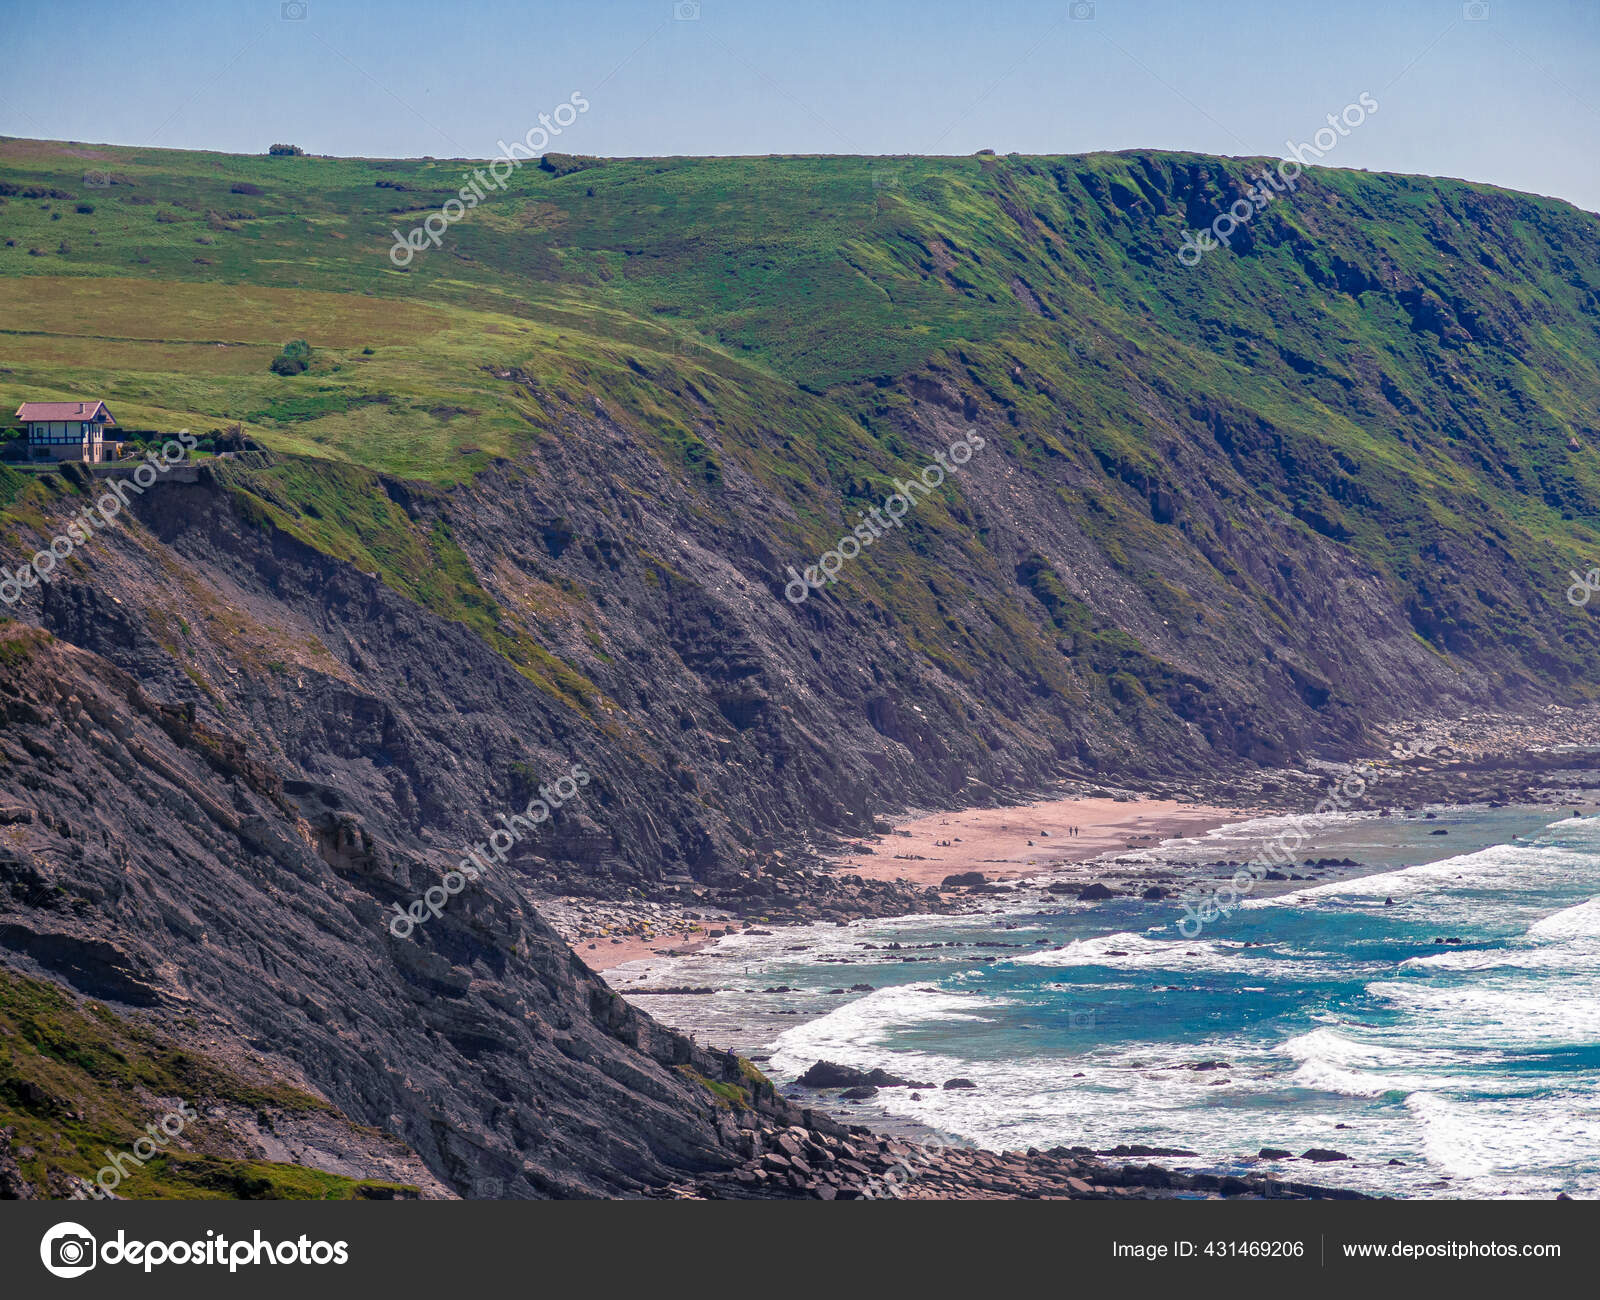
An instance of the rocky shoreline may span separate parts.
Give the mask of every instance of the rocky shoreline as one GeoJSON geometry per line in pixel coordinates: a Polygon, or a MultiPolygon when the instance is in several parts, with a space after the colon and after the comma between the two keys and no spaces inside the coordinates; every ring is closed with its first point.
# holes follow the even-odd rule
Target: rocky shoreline
{"type": "MultiPolygon", "coordinates": [[[[741,1129],[735,1144],[747,1160],[725,1181],[674,1186],[674,1196],[946,1199],[1359,1198],[1363,1194],[1266,1174],[1237,1176],[1179,1172],[1157,1164],[1116,1164],[1117,1159],[1192,1156],[1192,1152],[1127,1146],[1099,1152],[1080,1146],[998,1153],[881,1133],[823,1112],[873,1098],[879,1086],[956,1087],[965,1080],[923,1083],[819,1062],[794,1085],[781,1102],[802,1110],[802,1125],[775,1123],[741,1129]]],[[[1347,807],[1425,817],[1424,804],[1595,806],[1597,778],[1592,754],[1531,747],[1502,755],[1486,739],[1532,742],[1534,730],[1525,723],[1518,729],[1477,728],[1472,734],[1414,732],[1396,745],[1400,752],[1368,762],[1368,789],[1347,807]]],[[[1088,901],[1130,896],[1157,900],[1240,864],[1233,862],[1151,862],[1135,853],[1040,869],[1026,880],[992,880],[977,872],[946,877],[939,886],[916,889],[901,912],[961,912],[992,906],[998,896],[1044,904],[1065,897],[1088,901]]],[[[833,893],[824,886],[817,895],[786,889],[782,914],[741,915],[739,900],[696,898],[702,907],[679,912],[659,902],[556,904],[557,928],[583,939],[582,924],[607,947],[640,930],[695,942],[787,924],[847,919],[806,903],[833,893]]],[[[1257,782],[1206,791],[1208,803],[1232,796],[1241,821],[1271,801],[1287,812],[1310,811],[1329,787],[1329,772],[1349,771],[1348,764],[1264,773],[1257,782]]],[[[1322,857],[1268,873],[1257,892],[1263,894],[1380,868],[1351,859],[1322,857]]],[[[1252,1159],[1336,1164],[1347,1156],[1315,1147],[1296,1157],[1287,1150],[1265,1149],[1252,1159]]],[[[855,875],[830,876],[825,870],[798,877],[861,886],[860,894],[886,904],[891,898],[855,875]]],[[[632,994],[710,994],[713,986],[652,984],[647,988],[618,984],[632,994]]],[[[1085,796],[1136,799],[1139,795],[1193,795],[1191,791],[1108,791],[1098,786],[1085,796]]],[[[1580,744],[1600,744],[1600,727],[1579,729],[1580,744]]],[[[1015,820],[1026,825],[1030,811],[1018,806],[1015,820]]],[[[997,961],[994,955],[973,953],[974,962],[997,961]]]]}
{"type": "MultiPolygon", "coordinates": [[[[736,1161],[730,1166],[672,1182],[644,1195],[670,1199],[719,1200],[815,1199],[819,1200],[1168,1199],[1365,1200],[1363,1193],[1265,1174],[1240,1176],[1177,1172],[1148,1162],[1149,1157],[1189,1154],[1130,1145],[1098,1153],[1082,1146],[997,1152],[880,1134],[862,1125],[846,1124],[817,1108],[797,1106],[743,1059],[689,1045],[687,1061],[677,1068],[719,1098],[715,1124],[736,1161]]],[[[1305,1158],[1344,1158],[1337,1153],[1308,1152],[1305,1158]]]]}
{"type": "MultiPolygon", "coordinates": [[[[1127,835],[1122,852],[1108,851],[1088,861],[1048,860],[1027,868],[952,872],[933,884],[869,878],[840,866],[843,855],[879,850],[892,858],[897,829],[880,818],[874,836],[826,846],[829,854],[776,853],[744,874],[737,887],[725,888],[673,880],[617,898],[536,890],[538,909],[594,971],[603,971],[646,956],[679,956],[726,935],[786,926],[972,910],[993,896],[1067,896],[1089,901],[1131,895],[1154,900],[1232,872],[1238,861],[1147,862],[1137,854],[1170,836],[1153,820],[1151,830],[1127,835]]],[[[1359,763],[1272,770],[1247,781],[1237,777],[1130,789],[1070,782],[1052,792],[1057,802],[1110,799],[1137,807],[1139,799],[1201,798],[1215,809],[1233,808],[1233,819],[1313,811],[1331,787],[1330,772],[1367,771],[1366,790],[1342,801],[1344,810],[1415,813],[1429,804],[1500,806],[1532,804],[1594,808],[1600,791],[1597,753],[1514,748],[1570,731],[1576,745],[1600,747],[1600,720],[1584,715],[1582,724],[1565,720],[1548,730],[1530,724],[1413,730],[1399,745],[1408,751],[1359,763]]],[[[1258,895],[1299,882],[1320,882],[1371,868],[1350,858],[1323,858],[1267,874],[1258,895]]],[[[1028,803],[1007,805],[1022,838],[1033,817],[1028,803]]]]}
{"type": "MultiPolygon", "coordinates": [[[[737,1141],[746,1162],[720,1179],[674,1184],[664,1194],[680,1199],[764,1199],[768,1198],[942,1200],[1040,1199],[1113,1200],[1204,1199],[1365,1200],[1363,1193],[1266,1175],[1234,1176],[1180,1173],[1154,1164],[1112,1163],[1083,1147],[997,1152],[968,1147],[938,1146],[878,1135],[861,1125],[841,1126],[817,1112],[806,1111],[806,1124],[740,1129],[737,1141]]],[[[1120,1153],[1132,1157],[1164,1154],[1135,1147],[1120,1153]]]]}

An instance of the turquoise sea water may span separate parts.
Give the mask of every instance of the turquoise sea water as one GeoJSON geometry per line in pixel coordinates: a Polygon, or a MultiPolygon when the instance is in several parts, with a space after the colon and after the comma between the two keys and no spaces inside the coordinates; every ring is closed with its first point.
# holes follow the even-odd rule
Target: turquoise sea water
{"type": "MultiPolygon", "coordinates": [[[[1446,1197],[1600,1195],[1600,821],[1531,810],[1441,809],[1434,820],[1339,815],[1323,819],[1312,851],[1396,867],[1256,899],[1185,940],[1172,903],[1000,904],[980,915],[908,918],[848,927],[809,927],[723,941],[705,955],[616,972],[619,988],[632,978],[725,986],[716,996],[640,998],[651,1011],[716,1043],[770,1055],[769,1072],[785,1083],[820,1058],[936,1082],[961,1075],[979,1085],[973,1090],[885,1090],[857,1111],[865,1122],[913,1121],[991,1148],[1131,1143],[1186,1147],[1198,1156],[1166,1163],[1220,1171],[1267,1170],[1390,1194],[1446,1197]],[[1332,1147],[1355,1158],[1324,1166],[1253,1159],[1260,1147],[1332,1147]],[[870,993],[831,992],[866,982],[870,993]]],[[[1265,819],[1161,850],[1167,858],[1244,858],[1277,824],[1265,819]]]]}

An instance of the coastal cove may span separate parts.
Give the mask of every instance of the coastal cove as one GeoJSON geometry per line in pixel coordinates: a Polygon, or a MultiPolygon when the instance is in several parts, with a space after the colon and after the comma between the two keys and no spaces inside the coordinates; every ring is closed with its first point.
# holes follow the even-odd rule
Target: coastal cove
{"type": "MultiPolygon", "coordinates": [[[[1244,1176],[1267,1174],[1401,1197],[1600,1195],[1600,1062],[1592,1046],[1600,1031],[1600,818],[1583,802],[1566,806],[1424,806],[1293,818],[1309,834],[1290,879],[1261,881],[1237,909],[1184,938],[1178,900],[1144,892],[1222,883],[1236,864],[1256,860],[1292,819],[1282,814],[1247,816],[1166,838],[971,891],[946,892],[960,911],[730,932],[686,954],[607,964],[610,984],[658,1019],[752,1058],[793,1098],[879,1132],[941,1138],[990,1150],[1066,1147],[1155,1158],[1175,1170],[1244,1176]],[[856,1100],[794,1082],[819,1060],[934,1087],[886,1086],[856,1100]],[[1078,899],[1083,885],[1106,884],[1112,897],[1078,899]]],[[[973,841],[972,830],[1004,813],[1009,828],[1046,820],[1031,807],[939,814],[941,838],[973,841]]]]}

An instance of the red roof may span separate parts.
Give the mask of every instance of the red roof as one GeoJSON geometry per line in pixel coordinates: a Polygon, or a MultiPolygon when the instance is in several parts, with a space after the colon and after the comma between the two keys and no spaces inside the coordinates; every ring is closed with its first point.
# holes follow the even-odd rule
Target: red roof
{"type": "Polygon", "coordinates": [[[97,399],[92,401],[23,403],[17,410],[16,419],[25,422],[47,422],[51,421],[117,423],[102,400],[97,399]]]}

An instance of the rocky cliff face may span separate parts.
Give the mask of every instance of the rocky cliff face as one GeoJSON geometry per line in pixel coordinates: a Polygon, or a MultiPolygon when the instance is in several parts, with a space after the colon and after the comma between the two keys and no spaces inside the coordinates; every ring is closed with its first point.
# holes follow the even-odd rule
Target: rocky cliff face
{"type": "MultiPolygon", "coordinates": [[[[0,899],[0,946],[9,965],[158,1023],[196,1055],[245,1055],[257,1070],[326,1098],[346,1117],[399,1135],[453,1192],[517,1196],[638,1195],[696,1175],[713,1178],[738,1163],[732,1107],[703,1081],[722,1079],[727,1063],[637,1014],[590,973],[504,881],[456,897],[417,941],[392,937],[383,913],[437,882],[439,857],[381,797],[304,780],[255,733],[244,740],[152,698],[132,677],[94,654],[12,624],[0,644],[7,670],[0,685],[0,759],[9,798],[0,899]]],[[[329,1160],[352,1156],[361,1143],[324,1133],[316,1143],[277,1144],[278,1159],[308,1145],[329,1160]]],[[[741,1076],[749,1099],[781,1117],[791,1112],[741,1076]]]]}
{"type": "MultiPolygon", "coordinates": [[[[447,494],[373,480],[419,532],[448,531],[503,609],[534,612],[539,589],[580,589],[592,595],[588,627],[527,615],[543,643],[592,673],[575,688],[523,669],[469,626],[437,614],[262,517],[253,503],[279,491],[273,463],[220,468],[152,492],[86,571],[63,575],[36,596],[37,627],[7,624],[0,756],[11,801],[0,938],[8,964],[166,1023],[181,1014],[222,1050],[243,1050],[356,1121],[398,1134],[451,1191],[493,1187],[508,1195],[630,1195],[723,1178],[736,1195],[770,1190],[736,1179],[748,1151],[740,1113],[712,1088],[729,1066],[634,1011],[587,970],[536,914],[528,887],[607,893],[682,877],[775,914],[803,893],[841,917],[918,904],[916,897],[812,880],[793,862],[808,832],[860,830],[894,804],[989,799],[1071,769],[1166,770],[1265,743],[1229,710],[1267,719],[1275,740],[1354,733],[1362,710],[1417,702],[1444,685],[1443,674],[1332,549],[1282,542],[1282,562],[1327,572],[1306,632],[1361,695],[1334,714],[1302,647],[1286,648],[1279,681],[1195,650],[1173,687],[1194,697],[1194,722],[1141,706],[1125,736],[1115,706],[1005,670],[959,677],[896,629],[828,593],[791,605],[759,535],[759,499],[726,522],[697,519],[693,500],[596,418],[576,422],[560,464],[541,478],[511,464],[447,494]],[[578,763],[593,779],[499,865],[402,939],[386,925],[537,792],[578,763]],[[644,481],[651,510],[614,494],[632,473],[644,481]],[[594,632],[610,650],[603,662],[579,651],[594,632]],[[1173,743],[1157,758],[1139,749],[1164,737],[1173,743]],[[1331,630],[1366,626],[1364,642],[1331,630]]],[[[1069,547],[1072,527],[1000,457],[962,483],[991,549],[1069,547]]],[[[1066,600],[1023,564],[1013,580],[1066,600]]],[[[993,613],[951,605],[951,625],[993,613]]],[[[762,1094],[770,1117],[795,1119],[779,1099],[762,1094]]]]}
{"type": "MultiPolygon", "coordinates": [[[[705,204],[638,228],[626,196],[643,163],[528,177],[564,255],[531,269],[499,227],[462,228],[462,277],[504,290],[539,328],[516,338],[487,320],[458,404],[408,407],[474,472],[421,482],[393,473],[346,429],[332,459],[253,451],[157,484],[0,623],[0,788],[9,807],[0,943],[7,964],[177,1029],[180,1014],[356,1120],[395,1133],[454,1191],[493,1179],[514,1195],[643,1194],[699,1178],[740,1180],[742,1104],[794,1119],[758,1082],[627,1008],[564,947],[533,909],[538,889],[609,895],[681,885],[755,915],[853,916],[928,905],[911,890],[811,875],[809,851],[894,809],[1016,798],[1057,778],[1110,776],[1179,788],[1198,776],[1371,746],[1376,725],[1492,704],[1508,711],[1591,696],[1600,625],[1561,595],[1595,532],[1600,226],[1562,205],[1450,183],[1320,172],[1193,271],[1176,262],[1176,231],[1226,209],[1248,177],[1241,161],[1130,155],[1073,160],[909,160],[903,182],[878,187],[863,160],[715,160],[648,173],[763,194],[777,241],[806,226],[822,172],[861,209],[835,231],[839,254],[757,283],[754,304],[727,311],[719,276],[764,258],[760,239],[705,204]],[[385,924],[577,764],[592,778],[446,907],[400,939],[385,924]],[[963,439],[974,451],[894,525],[860,522],[963,439]],[[846,534],[864,541],[833,583],[794,602],[785,589],[846,534]],[[616,314],[593,316],[540,296],[556,274],[616,314]],[[475,419],[512,451],[492,458],[440,431],[475,419]]],[[[362,406],[403,411],[353,346],[304,377],[260,376],[260,436],[306,447],[305,428],[362,406]]],[[[97,491],[80,469],[29,479],[0,468],[7,554],[32,555],[97,491]]],[[[446,298],[432,266],[371,290],[446,298]]]]}

